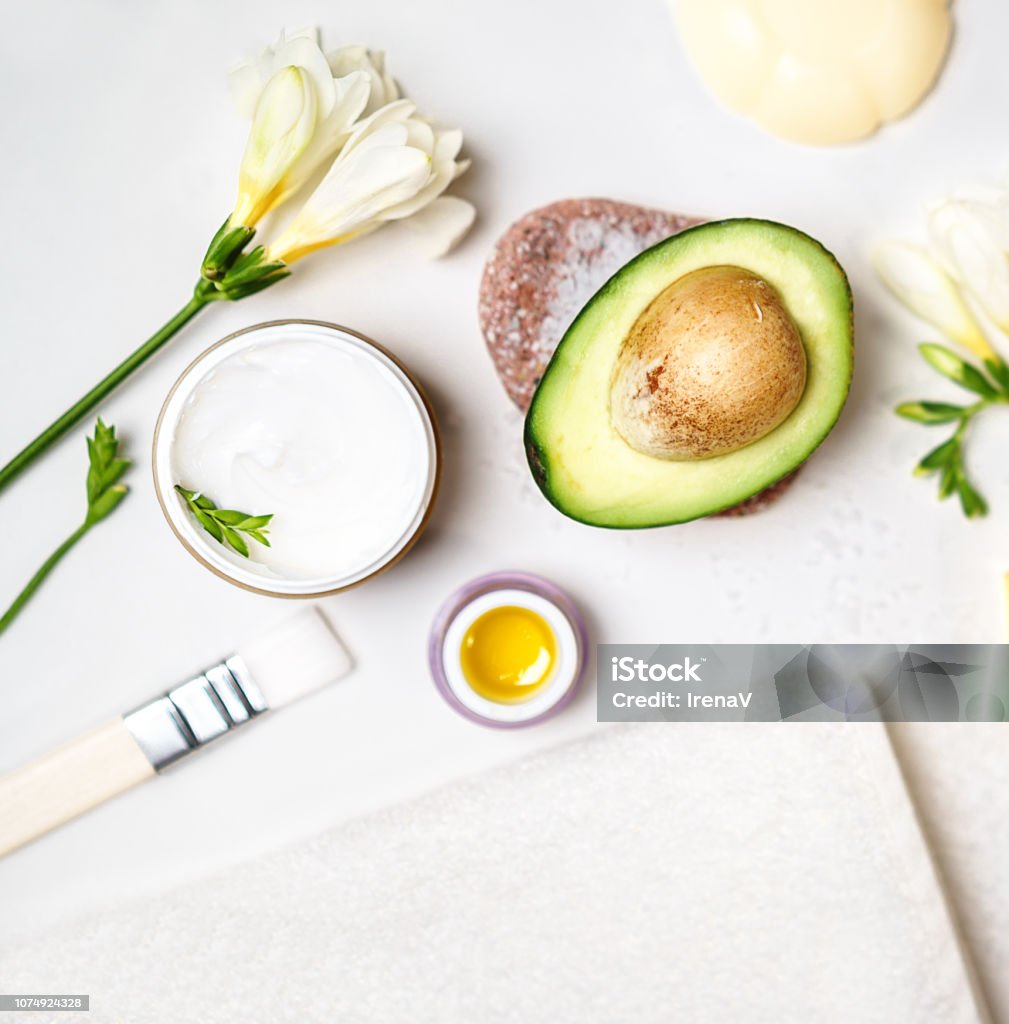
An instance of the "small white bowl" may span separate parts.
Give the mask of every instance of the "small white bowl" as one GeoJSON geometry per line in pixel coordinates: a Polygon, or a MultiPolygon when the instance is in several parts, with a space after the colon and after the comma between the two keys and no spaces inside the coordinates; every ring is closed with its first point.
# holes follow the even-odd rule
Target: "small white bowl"
{"type": "Polygon", "coordinates": [[[482,576],[461,587],[446,600],[439,610],[431,627],[428,649],[429,665],[436,688],[449,705],[462,716],[486,726],[505,729],[529,726],[551,718],[571,702],[582,683],[588,646],[588,635],[584,618],[571,600],[560,588],[540,577],[528,573],[504,572],[482,576]],[[494,608],[518,605],[540,615],[550,627],[557,641],[557,661],[551,676],[539,692],[523,701],[505,703],[492,701],[475,692],[466,678],[461,663],[461,651],[466,630],[483,614],[494,608]]]}
{"type": "Polygon", "coordinates": [[[568,693],[577,676],[581,658],[577,634],[571,622],[558,606],[541,595],[522,589],[512,588],[491,591],[480,595],[460,610],[448,626],[442,646],[442,663],[449,690],[461,706],[480,719],[504,725],[519,724],[540,719],[554,708],[568,693]],[[511,703],[490,700],[475,691],[465,677],[461,655],[465,635],[471,626],[486,612],[507,606],[515,606],[529,610],[545,621],[556,639],[557,647],[556,662],[547,681],[529,698],[511,703]]]}
{"type": "Polygon", "coordinates": [[[289,598],[316,598],[338,592],[361,583],[388,568],[408,551],[427,523],[440,478],[440,450],[438,434],[429,402],[417,382],[401,363],[375,342],[347,328],[319,321],[285,320],[259,324],[231,334],[205,351],[183,372],[166,397],[157,421],[153,446],[153,470],[156,495],[169,525],[189,553],[218,576],[242,588],[265,595],[289,598]],[[251,564],[215,541],[197,524],[175,492],[171,454],[177,426],[193,390],[223,361],[247,348],[290,339],[323,340],[329,344],[367,354],[392,374],[420,415],[427,455],[427,481],[410,524],[381,557],[350,575],[338,578],[286,579],[259,565],[251,564]]]}

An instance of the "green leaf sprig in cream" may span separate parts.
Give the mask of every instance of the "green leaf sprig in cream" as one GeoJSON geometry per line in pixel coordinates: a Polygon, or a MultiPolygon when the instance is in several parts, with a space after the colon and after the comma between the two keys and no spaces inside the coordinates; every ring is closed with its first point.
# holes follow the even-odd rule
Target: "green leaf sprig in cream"
{"type": "Polygon", "coordinates": [[[274,515],[253,515],[235,510],[221,509],[206,495],[175,485],[175,489],[203,529],[218,542],[245,558],[249,558],[249,548],[243,534],[266,547],[270,547],[267,528],[274,515]]]}
{"type": "Polygon", "coordinates": [[[119,456],[119,442],[113,426],[106,426],[99,417],[96,424],[94,437],[87,437],[89,467],[86,482],[87,508],[84,521],[53,553],[43,564],[0,618],[0,633],[4,632],[46,578],[63,558],[92,528],[110,515],[126,496],[128,488],[119,482],[131,463],[119,456]]]}
{"type": "Polygon", "coordinates": [[[927,454],[916,466],[916,475],[938,475],[941,500],[957,493],[963,513],[970,519],[987,515],[988,504],[967,476],[963,451],[969,425],[983,411],[997,405],[1009,404],[1009,365],[990,343],[979,318],[983,317],[1009,337],[1009,254],[1006,243],[1009,220],[1009,193],[998,191],[942,203],[929,216],[929,244],[927,248],[903,242],[887,242],[877,248],[874,261],[880,279],[905,306],[979,361],[971,362],[944,345],[929,342],[918,347],[921,354],[935,371],[974,396],[968,404],[933,401],[904,402],[895,409],[902,418],[927,426],[955,424],[954,434],[927,454]]]}

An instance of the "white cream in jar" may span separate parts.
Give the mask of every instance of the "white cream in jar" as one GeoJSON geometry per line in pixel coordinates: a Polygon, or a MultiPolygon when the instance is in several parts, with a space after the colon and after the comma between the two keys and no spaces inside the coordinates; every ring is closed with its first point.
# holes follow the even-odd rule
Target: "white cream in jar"
{"type": "Polygon", "coordinates": [[[424,518],[433,493],[436,453],[433,429],[425,403],[401,368],[366,340],[328,325],[296,323],[267,325],[228,340],[189,369],[166,404],[159,430],[158,449],[167,449],[167,460],[156,452],[158,488],[176,532],[214,566],[241,583],[249,575],[262,577],[266,589],[297,593],[338,589],[377,571],[409,543],[424,518]],[[272,514],[268,547],[249,540],[249,559],[239,557],[202,531],[170,488],[176,483],[209,496],[218,506],[257,515],[272,514]]]}

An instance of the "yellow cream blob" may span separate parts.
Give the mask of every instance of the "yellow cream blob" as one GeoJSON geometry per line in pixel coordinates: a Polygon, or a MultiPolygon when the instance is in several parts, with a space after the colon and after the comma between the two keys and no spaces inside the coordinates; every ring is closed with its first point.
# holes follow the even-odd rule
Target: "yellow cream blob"
{"type": "Polygon", "coordinates": [[[467,682],[476,693],[486,699],[500,703],[516,703],[530,698],[548,681],[557,662],[557,641],[552,627],[541,615],[527,608],[516,606],[501,606],[483,613],[469,626],[463,638],[460,653],[461,666],[467,682]]]}
{"type": "Polygon", "coordinates": [[[884,122],[905,115],[929,92],[943,64],[952,32],[948,0],[674,0],[677,19],[688,56],[713,92],[727,105],[748,116],[770,132],[790,140],[814,144],[843,143],[869,135],[884,122]]]}

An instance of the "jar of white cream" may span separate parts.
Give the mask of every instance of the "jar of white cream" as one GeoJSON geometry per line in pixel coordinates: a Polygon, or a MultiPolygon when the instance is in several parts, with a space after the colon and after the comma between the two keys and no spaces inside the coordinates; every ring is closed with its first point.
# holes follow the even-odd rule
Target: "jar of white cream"
{"type": "Polygon", "coordinates": [[[217,574],[252,591],[283,597],[315,597],[341,590],[367,579],[396,561],[413,543],[426,522],[439,480],[438,436],[427,399],[405,368],[382,348],[355,332],[327,323],[293,320],[264,323],[233,334],[206,351],[181,375],[164,403],[154,436],[154,479],[158,499],[173,531],[192,555],[217,574]],[[270,516],[267,545],[250,538],[246,558],[207,532],[175,486],[210,499],[218,509],[238,510],[254,517],[270,516]]]}

